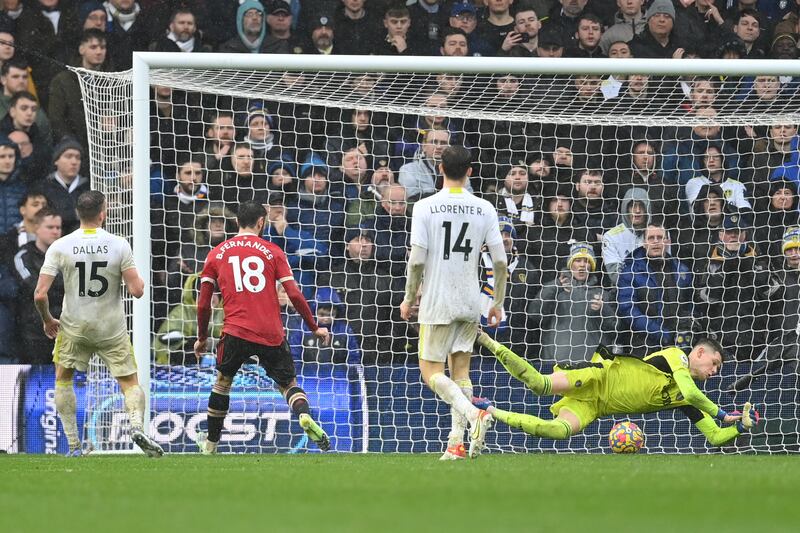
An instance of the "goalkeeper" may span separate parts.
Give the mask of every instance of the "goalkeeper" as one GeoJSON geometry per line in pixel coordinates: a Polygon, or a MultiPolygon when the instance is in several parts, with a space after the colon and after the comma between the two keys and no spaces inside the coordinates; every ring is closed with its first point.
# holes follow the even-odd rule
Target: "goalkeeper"
{"type": "Polygon", "coordinates": [[[549,408],[556,419],[545,420],[535,416],[504,411],[491,406],[487,408],[495,419],[532,435],[553,439],[565,439],[580,432],[598,417],[615,414],[637,414],[676,408],[680,409],[704,435],[712,446],[720,446],[752,428],[757,421],[757,415],[749,403],[745,405],[742,415],[728,414],[707,398],[697,386],[695,380],[702,382],[719,372],[723,361],[723,350],[717,341],[709,339],[699,340],[688,355],[676,347],[659,350],[641,359],[627,356],[614,356],[601,347],[594,353],[591,362],[562,367],[556,366],[554,373],[544,376],[522,358],[481,331],[476,341],[491,351],[510,373],[538,395],[558,395],[563,397],[549,408]],[[715,419],[723,423],[723,427],[718,426],[715,419]]]}

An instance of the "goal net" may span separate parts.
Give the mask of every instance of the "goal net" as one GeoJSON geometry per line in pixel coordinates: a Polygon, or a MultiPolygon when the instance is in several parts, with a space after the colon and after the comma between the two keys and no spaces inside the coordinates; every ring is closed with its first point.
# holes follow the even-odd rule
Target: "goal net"
{"type": "MultiPolygon", "coordinates": [[[[93,187],[109,195],[108,229],[132,239],[140,269],[149,275],[148,293],[133,313],[136,356],[150,393],[150,433],[169,452],[194,452],[196,431],[205,429],[207,401],[214,375],[214,349],[198,363],[194,357],[198,276],[210,248],[236,233],[235,214],[239,201],[254,200],[268,205],[269,225],[265,237],[285,249],[297,280],[318,318],[334,333],[331,346],[319,345],[286,300],[282,314],[301,385],[338,452],[441,452],[448,439],[450,411],[423,386],[418,369],[418,325],[401,319],[397,307],[403,299],[411,213],[415,202],[442,187],[437,166],[442,149],[451,143],[468,147],[474,156],[471,189],[497,206],[509,259],[510,279],[502,324],[485,330],[541,370],[587,364],[594,354],[640,357],[676,345],[688,351],[696,340],[709,337],[724,345],[726,358],[720,370],[699,386],[709,397],[730,413],[750,400],[768,420],[756,432],[720,447],[710,445],[680,408],[641,415],[605,416],[569,440],[554,442],[497,425],[486,441],[492,452],[608,452],[608,431],[617,420],[634,420],[645,432],[647,452],[798,452],[798,370],[800,238],[797,185],[800,181],[800,71],[792,63],[617,60],[515,61],[468,58],[453,63],[429,58],[400,63],[383,58],[337,59],[334,68],[310,57],[233,58],[229,56],[144,54],[139,57],[175,68],[148,68],[146,76],[78,71],[87,111],[93,187]]],[[[273,382],[254,361],[236,376],[220,448],[222,452],[289,453],[312,450],[273,382]]],[[[86,437],[97,450],[127,450],[126,419],[113,379],[96,363],[88,374],[86,437]]],[[[536,396],[508,374],[490,354],[477,351],[470,370],[475,394],[504,409],[551,418],[549,407],[559,398],[536,396]]],[[[667,368],[652,362],[652,408],[672,402],[667,368]]],[[[488,310],[494,285],[488,254],[482,261],[480,289],[488,310]]],[[[223,310],[214,302],[212,340],[220,338],[223,310]]],[[[586,412],[614,409],[604,401],[584,405],[586,412]]]]}

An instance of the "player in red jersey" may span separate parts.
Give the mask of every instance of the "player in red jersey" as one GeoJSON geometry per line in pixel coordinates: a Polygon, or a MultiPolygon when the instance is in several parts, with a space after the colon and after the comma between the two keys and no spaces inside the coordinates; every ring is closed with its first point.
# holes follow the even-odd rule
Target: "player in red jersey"
{"type": "Polygon", "coordinates": [[[217,348],[217,378],[208,401],[208,434],[199,436],[198,443],[203,454],[211,454],[216,452],[225,416],[228,411],[230,390],[233,378],[240,367],[254,355],[258,356],[259,363],[276,383],[293,412],[298,415],[301,426],[309,437],[323,452],[331,448],[328,436],[309,414],[309,405],[305,392],[297,384],[294,363],[285,337],[276,289],[276,281],[281,283],[292,303],[316,337],[329,342],[328,329],[318,327],[310,308],[295,282],[285,254],[279,247],[261,238],[265,223],[266,209],[253,201],[240,204],[237,219],[240,229],[238,235],[223,242],[209,253],[201,277],[201,284],[198,302],[198,338],[193,349],[198,359],[206,349],[212,296],[216,288],[221,292],[224,312],[223,334],[217,348]]]}

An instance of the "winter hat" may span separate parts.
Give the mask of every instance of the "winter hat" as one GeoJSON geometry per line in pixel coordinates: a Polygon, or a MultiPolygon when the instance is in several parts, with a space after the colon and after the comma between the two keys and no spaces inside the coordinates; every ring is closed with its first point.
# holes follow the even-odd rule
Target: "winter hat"
{"type": "Polygon", "coordinates": [[[106,12],[105,9],[101,2],[95,1],[83,1],[79,7],[78,12],[78,16],[79,28],[83,28],[84,25],[89,15],[95,11],[102,11],[105,16],[106,12]]]}
{"type": "Polygon", "coordinates": [[[649,20],[653,16],[659,14],[665,14],[670,16],[674,21],[676,17],[676,12],[671,0],[655,0],[647,10],[645,19],[649,20]]]}
{"type": "Polygon", "coordinates": [[[271,116],[265,108],[262,102],[251,102],[248,108],[248,113],[245,125],[249,127],[251,121],[254,117],[259,116],[263,116],[271,129],[275,128],[274,127],[273,120],[271,116]]]}
{"type": "Polygon", "coordinates": [[[267,172],[270,176],[279,169],[285,169],[292,177],[296,177],[298,171],[296,162],[288,155],[282,153],[280,159],[269,161],[267,168],[267,172]]]}
{"type": "Polygon", "coordinates": [[[300,167],[300,178],[303,179],[309,176],[314,172],[318,172],[327,176],[328,174],[328,168],[323,159],[319,156],[317,154],[311,153],[306,159],[300,167]]]}
{"type": "Polygon", "coordinates": [[[567,267],[570,268],[574,260],[578,258],[585,258],[590,262],[592,272],[596,269],[596,260],[592,246],[584,242],[576,242],[571,245],[569,258],[567,262],[567,267]]]}
{"type": "Polygon", "coordinates": [[[83,155],[83,148],[74,138],[69,136],[64,136],[60,141],[53,149],[53,154],[52,161],[54,165],[64,152],[70,149],[74,149],[79,151],[82,157],[83,155]]]}
{"type": "Polygon", "coordinates": [[[800,227],[794,226],[796,227],[791,227],[786,230],[783,236],[782,252],[785,253],[788,249],[793,248],[800,248],[800,227]]]}
{"type": "Polygon", "coordinates": [[[742,213],[737,211],[732,211],[724,215],[723,224],[723,228],[726,230],[747,230],[750,226],[746,216],[742,213]]]}

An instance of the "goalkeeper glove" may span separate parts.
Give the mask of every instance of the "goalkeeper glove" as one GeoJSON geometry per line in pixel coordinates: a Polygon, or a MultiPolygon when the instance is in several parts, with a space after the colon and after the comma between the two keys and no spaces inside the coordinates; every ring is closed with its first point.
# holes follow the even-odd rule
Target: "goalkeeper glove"
{"type": "MultiPolygon", "coordinates": [[[[745,402],[741,415],[741,419],[737,423],[737,428],[740,433],[749,432],[758,425],[761,419],[760,415],[750,402],[745,402]]],[[[737,410],[734,414],[739,414],[737,410]]]]}

